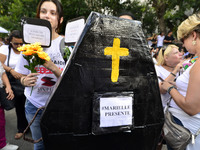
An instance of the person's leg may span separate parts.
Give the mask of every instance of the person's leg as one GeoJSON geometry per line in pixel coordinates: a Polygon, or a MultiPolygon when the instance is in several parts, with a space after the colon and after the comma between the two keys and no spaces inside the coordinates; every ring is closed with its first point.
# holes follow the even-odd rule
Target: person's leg
{"type": "MultiPolygon", "coordinates": [[[[42,136],[41,130],[40,127],[40,119],[42,112],[43,111],[39,111],[39,112],[36,117],[34,121],[30,127],[32,135],[32,138],[35,140],[37,140],[41,138],[42,136]]],[[[38,108],[33,105],[27,100],[25,106],[26,117],[29,123],[32,120],[38,108]]],[[[43,141],[41,141],[35,144],[34,145],[34,150],[42,150],[46,149],[44,147],[43,141]]]]}
{"type": "Polygon", "coordinates": [[[17,96],[15,100],[16,100],[15,106],[16,110],[17,121],[17,125],[18,133],[23,133],[23,132],[26,128],[28,124],[25,114],[25,105],[26,97],[23,95],[19,96],[17,96]]]}
{"type": "Polygon", "coordinates": [[[0,149],[4,147],[5,147],[6,143],[5,128],[5,115],[4,110],[0,105],[0,149]]]}

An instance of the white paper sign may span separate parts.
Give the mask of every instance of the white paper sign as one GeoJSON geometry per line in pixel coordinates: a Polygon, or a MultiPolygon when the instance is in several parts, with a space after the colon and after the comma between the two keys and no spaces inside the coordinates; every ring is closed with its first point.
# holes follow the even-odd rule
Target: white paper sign
{"type": "Polygon", "coordinates": [[[81,34],[83,30],[85,23],[84,19],[81,19],[67,23],[65,31],[65,42],[68,43],[74,43],[78,41],[79,37],[81,34]]]}
{"type": "Polygon", "coordinates": [[[51,38],[50,34],[50,30],[46,27],[44,26],[34,25],[28,24],[24,24],[24,39],[25,43],[31,43],[40,42],[42,46],[43,45],[47,46],[50,45],[50,40],[51,42],[50,36],[51,38]]]}
{"type": "Polygon", "coordinates": [[[132,114],[133,116],[132,109],[132,97],[111,97],[107,98],[100,98],[100,127],[111,127],[128,125],[132,125],[132,114]]]}

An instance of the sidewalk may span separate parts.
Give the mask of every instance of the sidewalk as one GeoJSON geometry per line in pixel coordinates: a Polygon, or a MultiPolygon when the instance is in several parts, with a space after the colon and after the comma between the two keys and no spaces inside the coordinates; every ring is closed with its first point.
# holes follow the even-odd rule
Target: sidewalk
{"type": "MultiPolygon", "coordinates": [[[[14,137],[15,133],[16,135],[17,129],[16,120],[16,116],[15,109],[13,109],[9,111],[5,111],[6,121],[6,134],[7,142],[11,144],[14,144],[19,146],[19,149],[17,150],[33,150],[33,144],[29,142],[23,140],[23,138],[19,139],[21,140],[15,140],[14,137]]],[[[162,150],[167,150],[166,145],[163,145],[162,150]]],[[[26,137],[31,137],[30,131],[27,136],[26,134],[26,137]]]]}
{"type": "MultiPolygon", "coordinates": [[[[15,140],[15,138],[14,137],[17,132],[17,123],[15,109],[11,109],[13,110],[5,111],[6,123],[6,135],[7,143],[14,144],[19,146],[19,149],[17,150],[33,150],[33,144],[23,140],[23,138],[19,139],[20,140],[15,140]]],[[[30,131],[26,136],[27,137],[31,137],[30,131]]]]}

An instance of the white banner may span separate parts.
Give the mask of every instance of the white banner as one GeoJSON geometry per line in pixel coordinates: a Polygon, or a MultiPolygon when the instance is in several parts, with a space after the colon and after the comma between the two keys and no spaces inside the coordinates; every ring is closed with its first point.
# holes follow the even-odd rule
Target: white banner
{"type": "Polygon", "coordinates": [[[100,98],[100,127],[111,127],[128,125],[132,125],[132,118],[133,114],[132,109],[132,104],[133,102],[132,97],[111,97],[107,98],[100,98]]]}

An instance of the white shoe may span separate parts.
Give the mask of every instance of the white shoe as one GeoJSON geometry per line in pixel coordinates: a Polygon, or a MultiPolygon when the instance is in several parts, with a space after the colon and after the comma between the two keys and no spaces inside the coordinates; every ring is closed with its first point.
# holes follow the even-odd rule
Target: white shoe
{"type": "Polygon", "coordinates": [[[20,147],[19,146],[10,144],[6,144],[6,146],[1,149],[0,150],[16,150],[20,147]]]}

